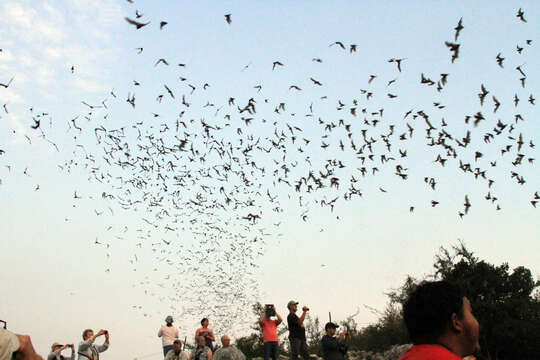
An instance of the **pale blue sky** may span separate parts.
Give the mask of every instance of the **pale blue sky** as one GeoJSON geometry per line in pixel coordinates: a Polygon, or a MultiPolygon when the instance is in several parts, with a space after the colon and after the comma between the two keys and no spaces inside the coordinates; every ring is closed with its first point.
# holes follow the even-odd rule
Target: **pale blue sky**
{"type": "MultiPolygon", "coordinates": [[[[522,187],[509,177],[516,151],[500,159],[500,148],[511,141],[503,138],[485,145],[480,134],[490,130],[498,119],[511,124],[518,111],[524,118],[513,131],[540,146],[537,107],[527,103],[528,94],[539,95],[538,2],[477,1],[351,2],[294,1],[169,2],[136,0],[133,5],[123,1],[2,1],[0,8],[4,18],[0,31],[0,83],[15,77],[8,89],[0,88],[0,105],[6,104],[0,115],[0,191],[0,319],[7,320],[10,329],[31,334],[39,353],[46,354],[52,341],[79,342],[80,332],[86,327],[111,329],[113,345],[104,358],[128,358],[160,352],[160,343],[155,334],[163,318],[172,311],[184,336],[191,337],[205,311],[179,318],[188,298],[177,295],[164,278],[170,273],[158,264],[150,247],[135,247],[142,212],[125,211],[100,196],[113,191],[106,185],[88,181],[89,171],[75,166],[69,174],[57,168],[71,158],[84,163],[84,150],[75,146],[73,129],[68,130],[69,120],[88,111],[81,101],[96,105],[108,97],[109,119],[101,120],[110,128],[151,120],[151,111],[173,120],[182,109],[168,99],[157,105],[155,98],[166,82],[178,95],[190,91],[178,78],[181,74],[198,87],[196,96],[205,82],[211,85],[204,95],[191,97],[190,116],[198,120],[216,111],[202,108],[208,100],[224,106],[232,95],[243,105],[251,96],[259,95],[257,119],[275,120],[271,107],[283,100],[296,117],[287,121],[303,126],[306,138],[324,134],[303,117],[311,102],[325,121],[336,121],[350,114],[335,111],[338,98],[349,105],[354,98],[371,111],[386,109],[380,131],[386,131],[389,123],[396,124],[396,133],[406,132],[403,114],[410,109],[430,111],[435,126],[443,116],[453,134],[465,135],[464,116],[481,110],[487,118],[485,127],[472,128],[474,149],[485,154],[479,163],[496,182],[491,192],[498,197],[501,211],[485,200],[486,185],[459,173],[454,162],[443,168],[433,163],[438,151],[425,146],[423,124],[416,119],[416,138],[407,143],[408,158],[402,162],[411,174],[405,183],[393,175],[393,165],[381,174],[359,181],[364,197],[337,204],[334,214],[312,203],[308,222],[301,222],[297,196],[277,187],[284,213],[274,214],[265,204],[266,248],[252,279],[258,281],[260,294],[249,298],[277,304],[279,313],[286,314],[285,304],[292,298],[309,305],[313,313],[325,319],[330,310],[337,321],[361,308],[356,321],[366,324],[376,318],[363,305],[384,309],[386,291],[401,284],[407,273],[419,277],[430,272],[437,249],[463,240],[478,256],[491,262],[528,266],[537,277],[540,272],[539,215],[529,202],[540,188],[540,170],[526,161],[516,170],[528,180],[522,187]],[[33,130],[30,109],[51,114],[42,124],[49,138],[59,144],[59,153],[33,130]],[[460,58],[452,65],[444,41],[453,40],[454,28],[461,16],[465,27],[460,36],[460,58]],[[451,74],[443,93],[419,84],[421,72],[436,80],[441,72],[451,74]],[[137,8],[152,25],[137,31],[123,20],[124,15],[133,17],[137,8]],[[466,193],[471,198],[472,210],[462,221],[457,215],[466,193]],[[329,44],[335,41],[358,44],[358,53],[351,54],[329,44]],[[481,82],[491,91],[483,108],[478,103],[481,82]],[[402,74],[386,61],[392,57],[405,58],[402,74]],[[516,66],[522,64],[527,76],[525,89],[520,88],[516,66]],[[437,192],[430,191],[422,179],[427,176],[438,178],[437,192]],[[503,105],[494,116],[490,94],[495,94],[503,105]],[[136,91],[136,111],[125,102],[128,93],[136,91]],[[506,59],[504,70],[498,67],[494,58],[500,51],[506,59]],[[376,95],[367,102],[359,89],[371,89],[376,95]],[[521,23],[515,16],[521,5],[528,23],[521,23]],[[522,98],[517,112],[511,102],[515,92],[522,98]],[[164,57],[171,65],[154,67],[155,60],[164,57]],[[285,66],[272,72],[272,61],[281,60],[285,66]],[[313,88],[309,76],[320,80],[325,86],[313,88]],[[93,245],[96,238],[111,245],[109,249],[93,245]],[[303,88],[299,94],[288,90],[293,83],[303,88]],[[232,13],[232,24],[227,26],[222,15],[232,13]],[[447,106],[441,111],[433,109],[435,100],[447,106]],[[161,19],[169,22],[161,32],[157,26],[161,19]],[[371,85],[367,83],[370,73],[379,75],[371,85]],[[497,168],[489,168],[489,160],[499,159],[497,168]],[[442,203],[434,209],[428,204],[434,199],[442,203]],[[516,44],[524,47],[522,55],[516,53],[516,44]],[[136,254],[139,260],[135,268],[130,262],[136,254]],[[263,98],[270,98],[272,106],[264,106],[263,98]],[[84,199],[73,200],[75,189],[84,199]],[[261,95],[252,87],[262,83],[261,95]],[[312,62],[311,58],[323,58],[322,64],[312,62]],[[387,88],[386,83],[397,77],[396,83],[387,88]],[[144,46],[141,56],[133,49],[144,46]],[[400,95],[390,100],[385,93],[400,95]],[[106,212],[96,217],[94,209],[106,212]],[[116,100],[108,93],[114,88],[116,100]],[[143,86],[133,87],[133,79],[143,86]],[[272,224],[283,222],[277,230],[272,224]]],[[[247,307],[244,318],[233,319],[230,331],[235,337],[246,333],[243,324],[254,321],[247,307]]],[[[93,133],[77,137],[90,153],[99,153],[93,133]]],[[[322,161],[329,155],[318,148],[319,140],[314,140],[308,151],[313,161],[322,161]]],[[[176,241],[188,249],[200,240],[181,233],[176,241]]],[[[260,122],[249,129],[256,136],[268,136],[260,122]]],[[[526,157],[538,158],[537,148],[523,147],[526,157]]],[[[188,274],[171,274],[175,282],[189,281],[188,274]]],[[[152,243],[173,235],[152,232],[152,243]]],[[[333,154],[338,157],[337,138],[330,138],[333,154]]],[[[463,156],[474,164],[474,150],[463,156]]],[[[209,306],[220,305],[209,299],[209,306]]]]}

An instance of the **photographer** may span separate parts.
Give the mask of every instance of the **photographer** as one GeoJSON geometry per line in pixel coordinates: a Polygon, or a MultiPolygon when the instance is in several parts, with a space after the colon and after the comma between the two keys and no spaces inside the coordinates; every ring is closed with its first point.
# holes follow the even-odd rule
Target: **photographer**
{"type": "Polygon", "coordinates": [[[264,360],[268,360],[270,357],[274,360],[277,360],[278,354],[278,342],[277,327],[282,321],[281,316],[277,313],[274,304],[266,304],[265,307],[265,312],[259,320],[259,325],[261,326],[263,334],[264,352],[264,360]],[[271,319],[275,316],[278,319],[271,319]]]}
{"type": "Polygon", "coordinates": [[[92,329],[85,329],[82,334],[83,341],[79,343],[78,350],[78,360],[99,360],[99,353],[106,351],[109,348],[110,340],[108,331],[102,329],[95,335],[92,329]],[[101,345],[97,346],[93,345],[96,338],[103,335],[105,336],[105,342],[101,345]]]}
{"type": "Polygon", "coordinates": [[[299,318],[296,314],[298,302],[291,300],[287,305],[289,312],[287,319],[288,324],[290,345],[291,357],[292,360],[296,360],[300,354],[304,360],[308,360],[310,357],[307,348],[305,329],[303,323],[309,309],[306,305],[302,309],[302,314],[299,318]]]}
{"type": "Polygon", "coordinates": [[[337,338],[335,336],[336,330],[339,326],[336,324],[329,321],[325,326],[326,335],[324,335],[321,341],[322,345],[323,358],[326,360],[344,360],[348,349],[347,345],[347,341],[349,336],[348,330],[344,330],[337,338]]]}
{"type": "Polygon", "coordinates": [[[68,348],[71,348],[71,355],[70,360],[75,360],[75,349],[74,344],[70,344],[62,345],[60,343],[56,342],[52,344],[51,349],[51,353],[48,355],[47,360],[60,360],[69,359],[61,354],[62,351],[68,348]]]}
{"type": "Polygon", "coordinates": [[[206,344],[206,345],[212,352],[214,351],[213,342],[215,338],[213,330],[209,329],[208,327],[209,323],[209,319],[204,317],[201,321],[201,325],[202,327],[196,330],[195,337],[195,341],[197,342],[200,336],[204,337],[206,344]]]}

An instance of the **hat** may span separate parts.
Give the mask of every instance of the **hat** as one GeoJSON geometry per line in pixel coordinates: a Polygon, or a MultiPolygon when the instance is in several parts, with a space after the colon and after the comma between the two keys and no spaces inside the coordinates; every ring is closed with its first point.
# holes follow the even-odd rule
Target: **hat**
{"type": "Polygon", "coordinates": [[[334,328],[335,329],[339,327],[340,326],[332,322],[327,322],[325,326],[325,330],[327,330],[331,328],[334,328]]]}
{"type": "Polygon", "coordinates": [[[291,309],[289,308],[293,305],[295,305],[299,304],[299,303],[293,300],[292,300],[288,302],[287,307],[287,308],[291,309]]]}
{"type": "Polygon", "coordinates": [[[51,351],[55,351],[53,350],[58,346],[63,346],[63,345],[57,342],[54,342],[51,347],[51,351]]]}
{"type": "Polygon", "coordinates": [[[165,320],[167,323],[172,323],[173,321],[173,317],[170,315],[166,317],[165,320]]]}

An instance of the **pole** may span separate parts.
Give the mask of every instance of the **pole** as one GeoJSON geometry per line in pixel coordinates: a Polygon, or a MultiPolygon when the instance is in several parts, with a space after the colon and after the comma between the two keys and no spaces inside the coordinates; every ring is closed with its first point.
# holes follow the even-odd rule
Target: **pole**
{"type": "Polygon", "coordinates": [[[332,321],[331,316],[331,312],[329,312],[329,322],[331,322],[332,321]]]}

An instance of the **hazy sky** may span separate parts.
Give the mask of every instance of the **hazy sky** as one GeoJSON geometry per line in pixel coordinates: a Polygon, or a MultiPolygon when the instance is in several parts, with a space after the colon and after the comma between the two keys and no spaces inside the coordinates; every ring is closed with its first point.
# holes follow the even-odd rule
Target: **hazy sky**
{"type": "MultiPolygon", "coordinates": [[[[78,342],[83,328],[110,329],[112,346],[102,359],[142,357],[159,358],[161,343],[155,333],[172,306],[182,309],[183,298],[163,301],[164,294],[169,294],[162,270],[154,272],[154,253],[134,247],[135,229],[141,222],[141,213],[114,208],[114,215],[108,212],[109,203],[100,197],[106,186],[88,181],[88,170],[76,166],[70,174],[57,168],[71,159],[81,159],[81,150],[76,148],[69,120],[88,110],[80,101],[97,104],[107,97],[111,103],[110,120],[114,125],[150,120],[151,112],[159,111],[154,94],[164,83],[173,84],[180,93],[180,74],[199,86],[209,82],[208,99],[223,105],[231,95],[244,102],[257,94],[253,86],[263,84],[262,97],[287,100],[288,111],[303,114],[314,100],[319,112],[338,123],[337,100],[366,99],[360,90],[370,88],[379,95],[369,109],[386,109],[382,126],[395,122],[398,134],[406,130],[403,115],[407,110],[429,109],[438,125],[443,117],[452,131],[465,135],[464,116],[481,111],[489,116],[486,132],[499,120],[514,124],[514,115],[520,113],[525,121],[517,123],[513,136],[523,133],[525,160],[517,169],[510,164],[517,151],[499,158],[503,142],[484,143],[476,133],[474,147],[484,155],[480,162],[496,182],[490,192],[499,198],[500,212],[486,197],[486,185],[460,173],[455,164],[444,167],[433,164],[437,153],[425,147],[423,126],[418,124],[416,141],[409,145],[407,162],[410,178],[404,183],[391,171],[360,181],[363,197],[339,204],[333,213],[313,205],[307,223],[301,220],[297,198],[282,189],[279,194],[284,212],[264,220],[265,224],[282,223],[266,240],[255,276],[263,303],[275,303],[283,316],[291,298],[309,305],[313,314],[326,320],[329,310],[337,321],[361,309],[356,321],[363,325],[377,318],[364,305],[383,310],[386,302],[385,292],[400,285],[407,274],[420,277],[431,272],[437,249],[463,242],[481,258],[493,263],[527,266],[537,278],[540,272],[540,212],[529,204],[540,188],[540,170],[526,158],[538,158],[539,126],[537,107],[527,102],[529,95],[540,96],[537,74],[540,8],[537,1],[435,1],[324,1],[134,1],[1,1],[3,19],[0,30],[0,84],[14,78],[8,89],[0,88],[0,135],[0,204],[0,316],[13,331],[31,334],[37,350],[45,356],[53,342],[78,342]],[[35,113],[48,112],[47,134],[57,143],[60,152],[33,132],[31,107],[35,113]],[[437,81],[440,73],[449,73],[448,86],[439,94],[419,84],[421,72],[437,81]],[[444,41],[453,41],[454,28],[461,17],[465,27],[459,38],[460,56],[453,65],[444,41]],[[137,8],[151,24],[138,31],[123,20],[124,16],[134,17],[137,8]],[[477,95],[483,82],[491,92],[483,108],[479,106],[477,95]],[[358,45],[356,54],[328,45],[336,41],[358,45]],[[466,193],[473,204],[467,217],[458,218],[466,193]],[[124,101],[128,93],[137,92],[138,103],[136,112],[124,101]],[[438,178],[437,191],[433,193],[423,181],[425,176],[438,178]],[[509,176],[514,169],[527,180],[523,187],[509,176]],[[171,70],[153,66],[158,58],[168,59],[171,70]],[[402,73],[387,59],[404,57],[402,73]],[[518,65],[527,73],[525,89],[520,87],[518,65]],[[491,96],[496,94],[502,107],[493,115],[491,96]],[[324,83],[322,89],[311,87],[310,75],[324,83]],[[140,284],[158,277],[165,287],[140,284]],[[515,16],[521,5],[528,23],[520,22],[515,16]],[[494,59],[499,52],[506,59],[502,70],[494,59]],[[278,59],[286,66],[272,72],[272,63],[278,59]],[[131,261],[135,252],[141,258],[135,272],[131,261]],[[434,114],[433,102],[441,102],[446,108],[434,114]],[[512,102],[515,93],[522,99],[517,111],[512,102]],[[304,91],[291,94],[291,84],[298,84],[304,91]],[[94,245],[95,240],[112,245],[108,249],[94,245]],[[232,13],[232,25],[223,20],[226,13],[232,13]],[[321,95],[328,95],[328,105],[320,104],[321,95]],[[378,74],[373,84],[367,84],[370,74],[378,74]],[[159,31],[159,21],[166,20],[169,24],[159,31]],[[488,161],[498,161],[498,166],[490,169],[488,161]],[[522,54],[516,53],[516,44],[524,48],[522,54]],[[74,191],[84,198],[74,202],[74,191]],[[134,89],[134,79],[144,85],[134,89]],[[400,94],[392,100],[385,93],[400,94]],[[139,56],[134,48],[145,47],[139,56]],[[430,200],[441,202],[433,209],[430,200]],[[110,97],[112,89],[120,100],[110,97]],[[95,209],[106,213],[96,217],[95,209]]],[[[177,319],[182,335],[191,338],[205,310],[177,319]]],[[[176,117],[178,107],[168,106],[160,115],[176,117]]],[[[194,99],[192,108],[201,109],[207,99],[194,99]]],[[[249,308],[245,308],[244,324],[254,321],[249,308]]],[[[314,147],[312,158],[325,157],[320,148],[314,147]]],[[[305,137],[317,132],[305,122],[305,137]]],[[[229,331],[236,337],[245,333],[237,326],[229,331]]],[[[271,111],[257,116],[271,118],[271,111]]]]}

